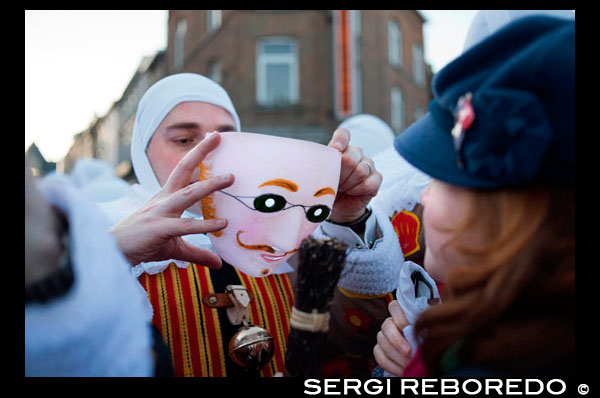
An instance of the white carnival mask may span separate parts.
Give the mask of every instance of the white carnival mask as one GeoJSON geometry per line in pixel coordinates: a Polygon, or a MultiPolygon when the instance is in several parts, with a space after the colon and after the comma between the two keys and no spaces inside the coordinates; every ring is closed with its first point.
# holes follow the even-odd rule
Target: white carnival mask
{"type": "Polygon", "coordinates": [[[224,230],[208,234],[212,244],[221,258],[248,275],[258,277],[271,274],[299,249],[301,242],[314,231],[319,224],[328,218],[335,200],[341,169],[341,153],[336,149],[320,144],[302,140],[245,132],[221,133],[222,140],[218,147],[209,154],[200,165],[200,180],[232,172],[236,178],[232,186],[212,194],[201,201],[204,219],[227,218],[228,225],[224,230]]]}

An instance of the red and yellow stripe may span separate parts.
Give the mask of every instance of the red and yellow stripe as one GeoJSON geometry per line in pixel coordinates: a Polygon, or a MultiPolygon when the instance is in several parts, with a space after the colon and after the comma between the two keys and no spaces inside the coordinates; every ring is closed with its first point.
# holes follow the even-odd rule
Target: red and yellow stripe
{"type": "MultiPolygon", "coordinates": [[[[217,309],[202,305],[201,310],[204,338],[204,346],[208,354],[206,360],[206,365],[209,370],[207,376],[214,377],[221,377],[226,375],[225,366],[225,353],[223,349],[223,344],[219,320],[217,313],[217,309]]],[[[204,267],[195,267],[198,273],[200,285],[199,289],[200,297],[204,297],[205,295],[214,291],[208,268],[204,267]]]]}
{"type": "MultiPolygon", "coordinates": [[[[208,307],[202,303],[201,298],[210,293],[215,293],[211,279],[210,270],[206,267],[191,265],[186,268],[180,268],[173,264],[162,272],[154,275],[143,274],[139,280],[147,292],[154,311],[153,323],[157,328],[171,351],[174,369],[177,376],[189,376],[218,377],[227,375],[225,362],[228,341],[224,343],[217,309],[208,307]]],[[[290,327],[289,318],[294,301],[291,280],[287,274],[271,275],[261,278],[254,278],[238,272],[242,284],[256,297],[250,304],[250,323],[266,328],[274,338],[275,352],[273,359],[261,372],[261,376],[271,376],[285,369],[285,350],[290,327]]]]}

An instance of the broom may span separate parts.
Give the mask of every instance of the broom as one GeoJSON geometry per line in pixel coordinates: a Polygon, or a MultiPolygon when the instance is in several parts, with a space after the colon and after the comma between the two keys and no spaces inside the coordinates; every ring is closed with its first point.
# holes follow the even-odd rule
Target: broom
{"type": "Polygon", "coordinates": [[[329,324],[329,315],[327,311],[333,298],[335,288],[338,282],[346,255],[346,244],[338,240],[330,238],[316,239],[309,237],[303,242],[299,252],[300,258],[295,295],[295,302],[291,318],[291,328],[288,338],[285,359],[285,376],[300,377],[316,377],[320,369],[322,348],[326,341],[329,324]]]}

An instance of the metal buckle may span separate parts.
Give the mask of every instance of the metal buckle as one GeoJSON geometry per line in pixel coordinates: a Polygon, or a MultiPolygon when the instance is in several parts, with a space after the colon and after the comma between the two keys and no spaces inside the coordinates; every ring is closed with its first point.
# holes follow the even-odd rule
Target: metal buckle
{"type": "Polygon", "coordinates": [[[229,296],[234,305],[235,306],[227,308],[227,314],[230,321],[234,326],[242,323],[249,324],[249,310],[248,306],[250,302],[250,297],[246,288],[241,285],[228,285],[225,290],[225,291],[229,296]]]}

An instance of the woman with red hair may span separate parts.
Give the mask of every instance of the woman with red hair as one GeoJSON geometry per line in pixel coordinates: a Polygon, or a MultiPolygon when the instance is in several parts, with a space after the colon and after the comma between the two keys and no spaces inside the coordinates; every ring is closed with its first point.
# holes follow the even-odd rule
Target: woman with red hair
{"type": "Polygon", "coordinates": [[[432,84],[435,97],[428,107],[430,112],[395,139],[395,148],[410,163],[434,179],[421,195],[426,246],[424,266],[429,275],[444,284],[441,304],[429,306],[410,326],[398,301],[390,303],[391,316],[383,324],[374,353],[380,367],[393,375],[438,377],[483,376],[505,377],[522,376],[573,376],[575,335],[575,242],[574,223],[575,105],[574,88],[575,24],[573,19],[544,15],[521,17],[475,43],[436,75],[432,84]],[[417,350],[407,346],[406,326],[418,343],[417,350]]]}

